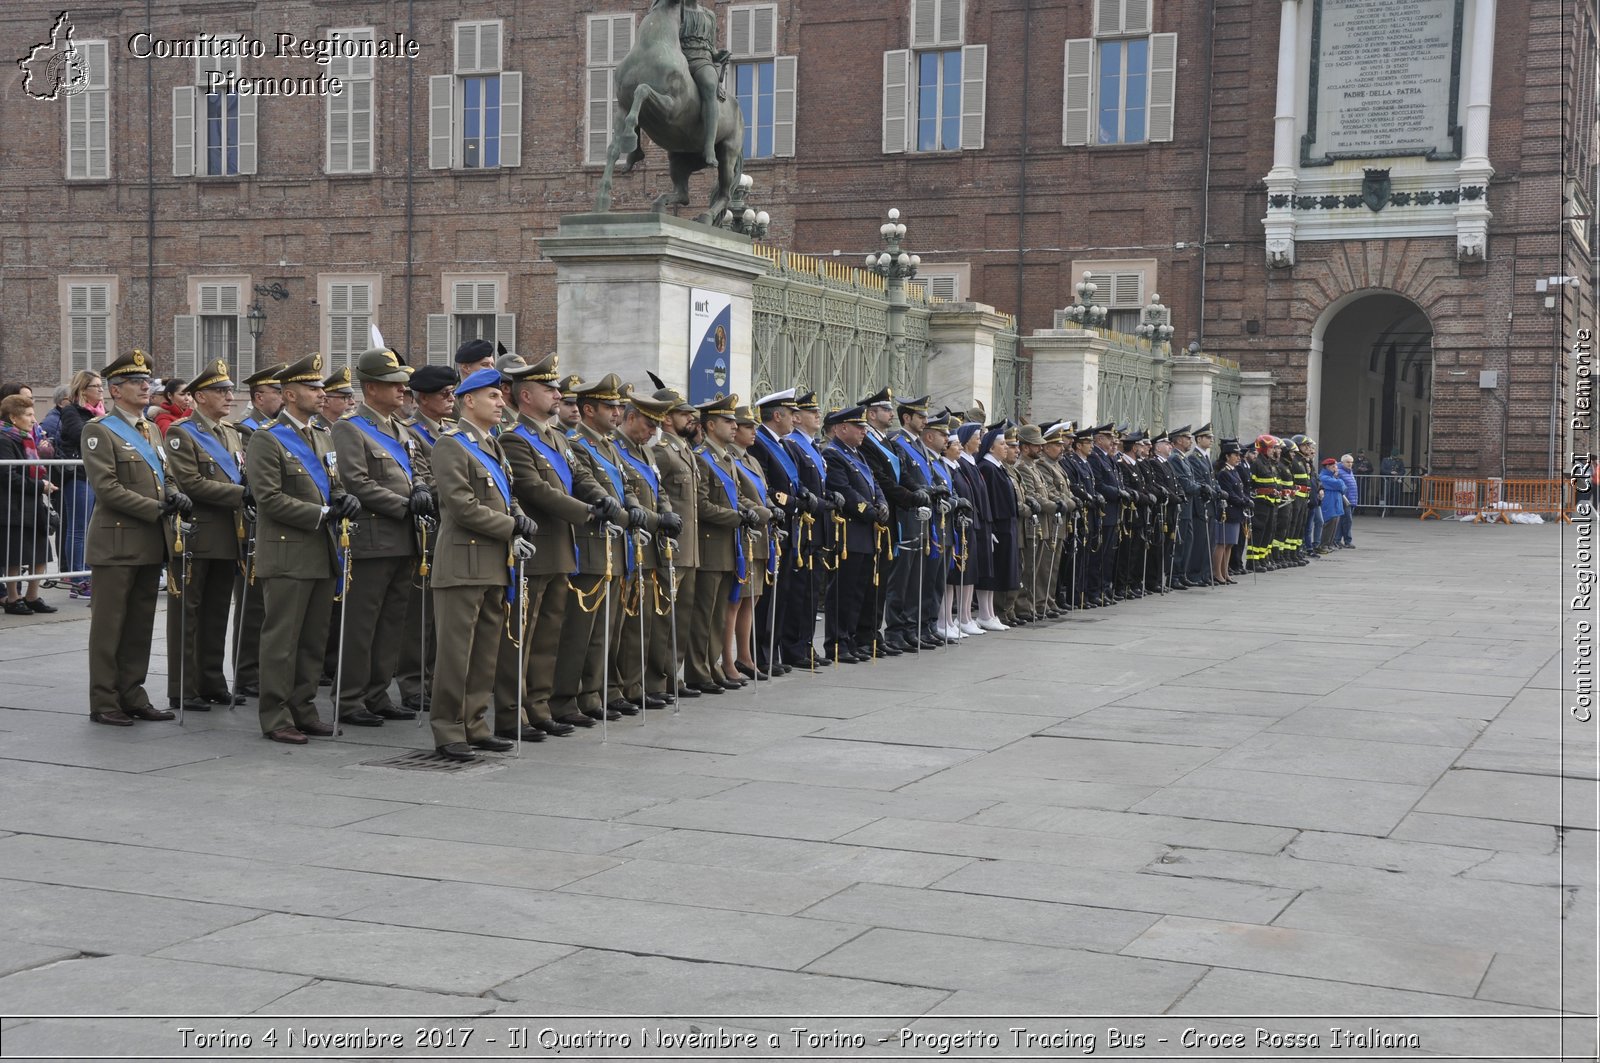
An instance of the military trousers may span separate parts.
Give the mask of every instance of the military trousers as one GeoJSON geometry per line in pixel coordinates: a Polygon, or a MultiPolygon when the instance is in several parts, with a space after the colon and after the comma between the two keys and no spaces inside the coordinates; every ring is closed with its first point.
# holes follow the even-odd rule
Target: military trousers
{"type": "MultiPolygon", "coordinates": [[[[402,646],[407,642],[405,628],[412,576],[418,561],[413,555],[353,559],[352,576],[341,606],[344,620],[344,648],[341,666],[336,657],[335,668],[341,712],[350,713],[363,708],[370,711],[393,707],[387,692],[397,670],[402,646]]],[[[332,629],[329,634],[337,646],[340,631],[332,629]]],[[[338,621],[339,609],[330,616],[330,624],[338,621]]]]}
{"type": "Polygon", "coordinates": [[[691,617],[698,570],[691,568],[676,568],[678,583],[675,606],[669,600],[668,570],[663,568],[657,572],[661,585],[662,604],[668,609],[667,615],[656,617],[647,661],[646,688],[651,693],[677,693],[691,637],[691,617]]]}
{"type": "Polygon", "coordinates": [[[918,573],[918,558],[921,554],[920,542],[915,537],[897,543],[896,554],[890,562],[886,573],[880,571],[880,584],[884,584],[884,634],[887,639],[898,642],[916,642],[920,636],[917,630],[917,610],[920,592],[918,573]]]}
{"type": "Polygon", "coordinates": [[[894,559],[890,557],[889,547],[885,546],[861,558],[867,563],[867,578],[864,583],[862,601],[854,631],[854,645],[863,652],[870,652],[873,646],[882,636],[888,591],[894,559]]]}
{"type": "Polygon", "coordinates": [[[571,577],[558,643],[550,710],[556,719],[585,712],[592,714],[602,708],[602,683],[607,665],[604,649],[608,631],[606,620],[610,622],[611,649],[615,651],[619,613],[617,589],[619,580],[607,581],[603,575],[584,574],[571,577]]]}
{"type": "Polygon", "coordinates": [[[785,606],[779,633],[780,659],[798,668],[811,667],[815,654],[815,632],[819,590],[822,578],[822,570],[814,555],[803,553],[780,588],[781,593],[790,596],[785,606]]]}
{"type": "Polygon", "coordinates": [[[1184,578],[1191,583],[1207,583],[1211,577],[1211,541],[1213,532],[1210,514],[1211,504],[1209,499],[1195,504],[1190,519],[1192,536],[1187,544],[1186,555],[1181,568],[1184,578]]]}
{"type": "Polygon", "coordinates": [[[94,582],[89,641],[89,704],[91,714],[149,708],[151,704],[143,685],[147,676],[162,565],[91,565],[91,578],[94,582]]]}
{"type": "Polygon", "coordinates": [[[276,577],[257,581],[266,616],[260,639],[261,653],[269,665],[260,674],[259,716],[263,733],[320,720],[315,703],[336,585],[335,578],[315,579],[276,577]]]}
{"type": "Polygon", "coordinates": [[[426,704],[432,681],[432,668],[437,649],[431,590],[423,588],[420,573],[413,573],[408,593],[406,616],[403,627],[397,670],[397,683],[403,702],[415,705],[426,704]]]}
{"type": "Polygon", "coordinates": [[[732,593],[739,582],[736,571],[711,570],[702,568],[696,572],[690,624],[690,646],[685,663],[685,682],[690,685],[716,684],[725,674],[722,668],[726,619],[732,593]]]}
{"type": "MultiPolygon", "coordinates": [[[[654,569],[636,568],[618,592],[621,615],[617,640],[614,644],[611,678],[611,695],[637,702],[642,699],[645,689],[645,675],[648,670],[647,660],[659,621],[655,614],[655,578],[658,574],[654,569]]],[[[663,687],[650,691],[658,694],[663,687]]]]}
{"type": "Polygon", "coordinates": [[[430,722],[434,746],[479,741],[493,736],[488,717],[495,676],[495,665],[505,617],[505,587],[474,585],[433,589],[433,601],[440,635],[434,669],[434,683],[430,722]]]}
{"type": "Polygon", "coordinates": [[[1098,551],[1098,578],[1094,588],[1102,596],[1109,595],[1116,591],[1115,567],[1123,536],[1123,529],[1120,522],[1103,522],[1100,533],[1100,543],[1098,551]]]}
{"type": "Polygon", "coordinates": [[[871,585],[873,558],[871,554],[852,554],[841,559],[827,586],[824,607],[824,654],[831,658],[852,652],[872,653],[872,639],[876,633],[875,626],[870,628],[871,634],[863,641],[860,634],[863,627],[862,615],[871,608],[871,585]]]}
{"type": "Polygon", "coordinates": [[[939,634],[935,629],[940,616],[948,574],[948,556],[942,542],[929,556],[925,555],[921,563],[921,596],[920,632],[924,637],[939,634]]]}
{"type": "MultiPolygon", "coordinates": [[[[771,582],[756,601],[752,637],[755,650],[755,660],[759,670],[771,672],[769,647],[775,652],[780,663],[786,659],[783,639],[788,611],[794,599],[797,584],[791,551],[783,550],[771,577],[771,582]]],[[[754,578],[767,578],[758,572],[754,578]]]]}
{"type": "Polygon", "coordinates": [[[265,621],[265,609],[262,583],[241,573],[234,581],[236,632],[236,657],[234,663],[234,678],[235,690],[257,690],[259,686],[259,653],[260,639],[265,621]]]}
{"type": "Polygon", "coordinates": [[[562,625],[568,597],[565,573],[547,573],[527,576],[525,600],[503,632],[497,655],[494,689],[494,730],[509,732],[521,724],[542,723],[551,721],[550,704],[562,625]],[[520,617],[527,631],[520,637],[523,674],[522,717],[517,716],[517,648],[513,640],[520,617]]]}
{"type": "Polygon", "coordinates": [[[167,610],[168,698],[225,698],[230,692],[224,669],[228,642],[229,622],[237,563],[230,559],[190,558],[187,586],[182,586],[179,599],[169,597],[167,610]],[[179,689],[179,667],[175,659],[178,646],[184,648],[183,689],[179,689]]]}

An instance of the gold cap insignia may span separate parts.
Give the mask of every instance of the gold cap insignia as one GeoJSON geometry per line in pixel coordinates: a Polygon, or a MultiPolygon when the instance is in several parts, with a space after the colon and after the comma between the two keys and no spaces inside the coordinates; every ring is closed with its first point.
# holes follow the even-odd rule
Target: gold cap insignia
{"type": "Polygon", "coordinates": [[[226,377],[228,373],[228,369],[225,361],[218,359],[214,365],[214,373],[219,376],[226,377]]]}
{"type": "Polygon", "coordinates": [[[132,353],[132,364],[134,368],[142,370],[146,367],[144,352],[136,348],[132,353]]]}
{"type": "Polygon", "coordinates": [[[312,358],[312,369],[316,372],[320,372],[322,368],[322,359],[320,353],[313,353],[312,358]]]}

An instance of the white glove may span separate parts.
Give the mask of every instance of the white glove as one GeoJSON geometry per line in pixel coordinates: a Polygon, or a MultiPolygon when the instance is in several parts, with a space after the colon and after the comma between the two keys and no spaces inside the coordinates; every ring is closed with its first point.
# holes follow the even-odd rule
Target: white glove
{"type": "Polygon", "coordinates": [[[517,538],[512,541],[512,550],[515,557],[519,560],[527,560],[532,558],[536,552],[533,544],[522,538],[517,538]]]}

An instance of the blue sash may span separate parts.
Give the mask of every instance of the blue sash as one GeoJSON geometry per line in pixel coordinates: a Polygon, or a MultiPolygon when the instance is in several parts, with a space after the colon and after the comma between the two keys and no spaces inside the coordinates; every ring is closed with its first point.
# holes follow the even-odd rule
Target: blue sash
{"type": "MultiPolygon", "coordinates": [[[[731,508],[739,510],[737,483],[715,462],[703,445],[696,452],[716,476],[722,487],[731,508]]],[[[740,588],[747,575],[746,561],[742,539],[735,528],[735,549],[737,581],[730,596],[730,602],[737,602],[740,597],[740,588]]]]}
{"type": "Polygon", "coordinates": [[[419,418],[416,424],[410,426],[416,431],[432,446],[437,444],[437,439],[426,427],[419,418]]]}
{"type": "Polygon", "coordinates": [[[659,480],[655,470],[648,463],[635,458],[626,447],[619,447],[619,453],[640,475],[647,483],[655,496],[659,499],[660,493],[659,480]]]}
{"type": "Polygon", "coordinates": [[[781,441],[772,439],[763,428],[758,428],[756,432],[756,440],[761,443],[765,450],[774,457],[786,475],[791,486],[791,494],[801,487],[798,468],[783,446],[781,441]]]}
{"type": "Polygon", "coordinates": [[[319,489],[324,504],[330,501],[331,493],[330,482],[326,471],[308,442],[290,425],[280,422],[266,430],[281,443],[286,451],[300,461],[319,489]]]}
{"type": "Polygon", "coordinates": [[[190,419],[185,419],[174,422],[174,426],[181,428],[192,437],[194,441],[230,479],[235,484],[241,483],[242,475],[234,456],[224,449],[220,441],[210,432],[200,428],[190,419]]]}
{"type": "MultiPolygon", "coordinates": [[[[586,439],[574,431],[568,437],[586,449],[601,466],[616,489],[619,502],[626,497],[623,473],[618,467],[607,459],[586,439]]],[[[624,534],[625,556],[625,574],[632,572],[634,560],[634,546],[632,537],[624,534]]]]}
{"type": "Polygon", "coordinates": [[[253,415],[240,422],[242,427],[248,428],[253,432],[259,430],[264,427],[267,423],[253,415]]]}
{"type": "Polygon", "coordinates": [[[901,472],[901,465],[899,459],[891,448],[887,447],[870,432],[867,436],[867,441],[873,445],[886,457],[894,471],[897,482],[901,472]]]}
{"type": "Polygon", "coordinates": [[[153,471],[159,484],[164,487],[165,479],[165,469],[160,454],[119,414],[113,412],[99,419],[100,424],[134,448],[153,471]]]}
{"type": "MultiPolygon", "coordinates": [[[[439,437],[454,439],[488,471],[504,501],[509,514],[513,506],[510,481],[505,470],[496,459],[487,453],[465,432],[456,432],[447,437],[439,437]]],[[[516,566],[508,561],[508,581],[505,596],[508,604],[514,604],[517,600],[516,566]]]]}
{"type": "MultiPolygon", "coordinates": [[[[528,443],[535,451],[545,457],[557,474],[568,494],[572,492],[573,476],[571,468],[562,454],[547,444],[536,434],[519,424],[512,432],[528,443]]],[[[578,545],[574,537],[574,566],[571,575],[579,574],[580,565],[578,545]]]]}
{"type": "Polygon", "coordinates": [[[401,442],[380,431],[374,423],[364,416],[358,416],[350,419],[357,428],[380,445],[393,459],[397,461],[406,473],[408,480],[414,480],[414,474],[408,450],[401,442]]]}
{"type": "MultiPolygon", "coordinates": [[[[904,437],[896,437],[895,446],[918,466],[928,484],[934,484],[937,479],[943,479],[946,487],[950,486],[948,478],[944,474],[944,470],[939,467],[943,462],[936,462],[931,465],[923,454],[909,444],[904,437]],[[938,477],[933,471],[938,468],[938,477]]],[[[942,556],[938,522],[929,521],[929,530],[932,546],[930,557],[937,558],[942,556]]]]}
{"type": "Polygon", "coordinates": [[[799,431],[790,433],[786,438],[796,443],[807,455],[815,466],[821,479],[825,485],[826,477],[826,464],[820,453],[816,448],[812,440],[799,431]]]}
{"type": "MultiPolygon", "coordinates": [[[[764,508],[771,508],[768,498],[767,490],[760,477],[754,474],[740,462],[734,461],[735,468],[755,489],[764,508]]],[[[778,554],[775,543],[769,542],[769,554],[767,562],[767,573],[773,573],[777,571],[778,563],[778,554]]]]}

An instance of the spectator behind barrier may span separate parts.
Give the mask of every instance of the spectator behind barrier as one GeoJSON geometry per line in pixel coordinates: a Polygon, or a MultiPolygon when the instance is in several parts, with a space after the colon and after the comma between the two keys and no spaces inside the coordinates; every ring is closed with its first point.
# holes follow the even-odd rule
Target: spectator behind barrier
{"type": "Polygon", "coordinates": [[[70,401],[70,390],[65,385],[55,388],[52,397],[52,408],[40,422],[40,432],[44,439],[50,443],[53,452],[59,441],[61,411],[70,401]]]}
{"type": "Polygon", "coordinates": [[[152,418],[164,438],[171,425],[176,421],[186,418],[192,413],[194,406],[193,398],[186,391],[186,382],[177,378],[171,378],[166,381],[158,395],[152,418]]]}
{"type": "Polygon", "coordinates": [[[20,576],[25,568],[35,577],[23,587],[21,583],[5,583],[4,611],[15,616],[57,611],[39,598],[40,580],[48,558],[48,536],[58,521],[47,497],[58,489],[48,478],[45,466],[25,464],[30,459],[38,459],[39,451],[34,439],[35,415],[31,396],[18,393],[0,400],[0,463],[0,482],[3,486],[3,522],[0,526],[0,562],[7,576],[20,576]]]}
{"type": "Polygon", "coordinates": [[[1339,523],[1335,539],[1335,545],[1341,548],[1354,548],[1352,536],[1353,519],[1359,500],[1359,485],[1352,467],[1355,459],[1346,452],[1339,460],[1337,471],[1344,486],[1347,505],[1339,523]]]}
{"type": "Polygon", "coordinates": [[[1318,551],[1322,554],[1330,553],[1336,540],[1336,529],[1347,508],[1347,498],[1343,481],[1338,472],[1340,465],[1336,459],[1330,457],[1323,459],[1318,479],[1322,488],[1322,497],[1320,510],[1321,528],[1318,551]]]}
{"type": "MultiPolygon", "coordinates": [[[[63,519],[60,566],[65,572],[86,572],[85,556],[86,530],[94,504],[93,493],[79,466],[63,469],[61,484],[63,489],[62,509],[63,519]]],[[[69,403],[61,409],[59,458],[81,461],[81,437],[84,425],[104,412],[104,382],[98,374],[80,369],[69,383],[69,403]]],[[[71,597],[87,599],[90,595],[90,581],[86,575],[68,580],[71,597]]]]}

